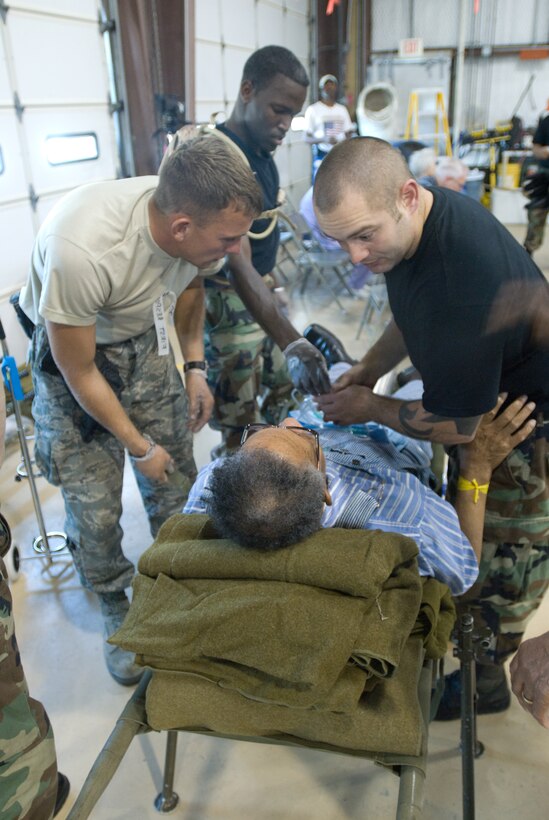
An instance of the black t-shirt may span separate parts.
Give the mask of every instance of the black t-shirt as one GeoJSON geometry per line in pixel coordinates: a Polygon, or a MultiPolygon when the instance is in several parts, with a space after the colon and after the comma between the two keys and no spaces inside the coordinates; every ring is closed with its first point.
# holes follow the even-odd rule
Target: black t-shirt
{"type": "MultiPolygon", "coordinates": [[[[263,192],[264,201],[263,210],[268,210],[276,207],[279,188],[279,177],[278,170],[271,154],[267,152],[256,153],[249,145],[244,142],[235,134],[223,125],[219,125],[218,128],[226,135],[232,139],[245,154],[263,192]]],[[[260,240],[251,240],[252,261],[255,269],[262,275],[269,273],[274,269],[279,243],[279,230],[278,224],[267,238],[260,240]]],[[[253,222],[251,230],[255,233],[260,233],[268,227],[270,220],[266,219],[260,219],[253,222]]]]}
{"type": "Polygon", "coordinates": [[[433,205],[425,224],[419,246],[412,258],[402,262],[386,275],[390,305],[397,325],[403,334],[412,361],[421,373],[424,383],[423,405],[427,411],[443,416],[456,418],[481,415],[494,407],[499,391],[509,392],[509,400],[524,394],[538,403],[539,409],[549,409],[549,348],[533,345],[528,322],[491,335],[486,334],[485,327],[491,305],[502,284],[508,281],[545,281],[539,269],[520,245],[484,206],[467,196],[433,186],[433,205]]]}
{"type": "MultiPolygon", "coordinates": [[[[549,112],[548,112],[539,118],[538,124],[533,139],[533,143],[544,146],[549,146],[549,112]]],[[[549,169],[549,158],[547,159],[537,160],[538,165],[543,168],[549,169]]]]}

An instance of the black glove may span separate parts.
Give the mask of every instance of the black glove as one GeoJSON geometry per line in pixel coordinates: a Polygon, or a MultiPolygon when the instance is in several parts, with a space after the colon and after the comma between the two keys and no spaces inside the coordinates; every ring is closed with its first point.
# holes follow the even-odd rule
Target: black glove
{"type": "Polygon", "coordinates": [[[295,387],[307,394],[317,395],[331,392],[331,385],[328,373],[326,360],[317,348],[306,339],[301,337],[288,345],[283,351],[291,379],[295,387]]]}

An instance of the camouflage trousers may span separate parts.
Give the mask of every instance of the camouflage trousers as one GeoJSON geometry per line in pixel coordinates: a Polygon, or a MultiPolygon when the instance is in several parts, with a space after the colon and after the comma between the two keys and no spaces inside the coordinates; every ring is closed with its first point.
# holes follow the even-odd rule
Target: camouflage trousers
{"type": "MultiPolygon", "coordinates": [[[[37,326],[31,345],[31,361],[35,393],[33,412],[35,423],[35,457],[37,465],[50,483],[61,488],[66,512],[65,526],[73,559],[83,585],[97,593],[121,590],[130,585],[135,569],[122,550],[121,503],[125,452],[119,441],[102,427],[90,430],[90,417],[85,415],[60,375],[44,371],[50,350],[44,327],[37,326]]],[[[119,401],[136,428],[166,448],[175,462],[175,470],[165,484],[149,480],[134,467],[134,472],[153,536],[168,517],[181,511],[196,475],[192,435],[186,427],[187,397],[172,355],[158,356],[155,328],[122,343],[99,347],[98,354],[112,381],[115,373],[119,401]]],[[[144,537],[143,549],[150,544],[144,537]]]]}
{"type": "MultiPolygon", "coordinates": [[[[520,448],[516,448],[493,473],[487,500],[482,552],[478,579],[470,590],[456,600],[458,615],[467,610],[474,614],[476,626],[487,626],[493,634],[491,645],[485,657],[479,661],[501,663],[517,651],[528,622],[540,604],[549,584],[549,445],[541,426],[520,448]]],[[[451,464],[448,495],[452,494],[459,468],[455,459],[451,464]]]]}
{"type": "Polygon", "coordinates": [[[546,219],[549,212],[549,209],[527,209],[528,224],[526,237],[524,243],[524,247],[531,253],[539,249],[543,242],[546,219]]]}
{"type": "Polygon", "coordinates": [[[4,562],[0,558],[0,817],[4,820],[48,820],[52,817],[57,793],[57,766],[53,732],[47,715],[41,703],[30,698],[20,658],[15,632],[11,596],[7,582],[7,572],[4,562]]]}
{"type": "Polygon", "coordinates": [[[206,330],[205,343],[208,366],[208,381],[215,398],[214,412],[209,426],[221,431],[225,450],[237,448],[244,427],[249,423],[260,422],[277,423],[287,416],[288,410],[294,406],[292,395],[293,388],[282,352],[257,324],[233,289],[207,288],[206,293],[206,330]]]}

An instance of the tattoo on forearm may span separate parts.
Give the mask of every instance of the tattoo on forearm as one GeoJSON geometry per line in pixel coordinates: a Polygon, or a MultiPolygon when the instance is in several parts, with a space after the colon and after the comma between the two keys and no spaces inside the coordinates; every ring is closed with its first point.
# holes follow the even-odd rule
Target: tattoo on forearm
{"type": "Polygon", "coordinates": [[[417,419],[418,411],[422,409],[418,402],[404,402],[399,410],[399,419],[405,432],[410,436],[417,439],[425,440],[429,440],[433,438],[433,434],[437,425],[442,424],[447,425],[447,430],[450,434],[454,433],[458,435],[469,436],[475,432],[477,421],[477,417],[452,419],[434,414],[426,413],[421,419],[417,419]]]}

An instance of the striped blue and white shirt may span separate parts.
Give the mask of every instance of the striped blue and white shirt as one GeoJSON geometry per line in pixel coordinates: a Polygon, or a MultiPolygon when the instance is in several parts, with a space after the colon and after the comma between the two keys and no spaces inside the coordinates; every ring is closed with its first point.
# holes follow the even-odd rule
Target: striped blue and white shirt
{"type": "MultiPolygon", "coordinates": [[[[352,434],[348,430],[324,429],[319,431],[322,446],[326,459],[326,471],[333,505],[325,507],[322,519],[322,527],[336,527],[374,529],[398,533],[413,538],[418,545],[420,574],[433,577],[447,584],[453,595],[463,594],[474,582],[478,574],[477,560],[469,541],[461,531],[455,510],[449,503],[439,497],[416,476],[425,478],[429,473],[430,444],[404,437],[379,425],[367,424],[363,435],[352,434]]],[[[209,493],[208,478],[218,462],[218,459],[202,468],[191,490],[184,513],[205,512],[209,493]]]]}

